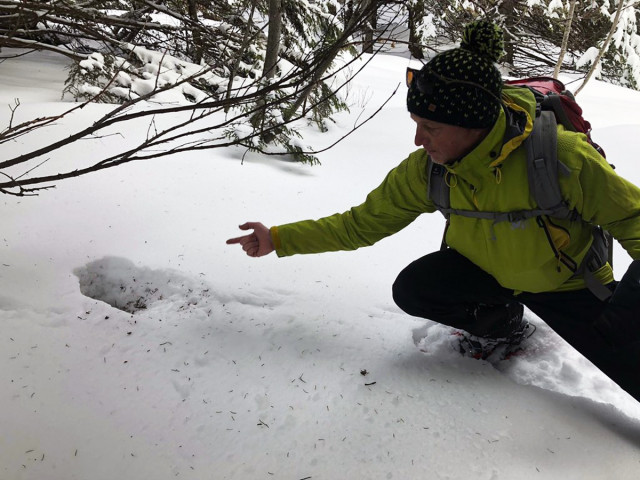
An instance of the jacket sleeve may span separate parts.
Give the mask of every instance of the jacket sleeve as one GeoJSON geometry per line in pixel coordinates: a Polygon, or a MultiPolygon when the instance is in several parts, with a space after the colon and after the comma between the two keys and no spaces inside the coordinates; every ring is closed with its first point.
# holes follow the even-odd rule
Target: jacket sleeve
{"type": "Polygon", "coordinates": [[[571,150],[571,155],[582,159],[579,168],[579,180],[572,189],[572,201],[575,207],[585,221],[595,225],[599,225],[610,232],[634,260],[640,259],[640,189],[632,183],[618,175],[604,158],[597,153],[594,148],[579,136],[573,133],[575,142],[571,150]]]}
{"type": "Polygon", "coordinates": [[[436,211],[433,205],[427,198],[426,154],[421,149],[411,155],[388,174],[380,186],[368,194],[364,203],[340,214],[336,214],[316,220],[306,220],[270,228],[277,255],[281,257],[297,254],[305,254],[344,250],[354,250],[358,248],[372,245],[381,239],[399,231],[408,225],[422,213],[436,211]]]}

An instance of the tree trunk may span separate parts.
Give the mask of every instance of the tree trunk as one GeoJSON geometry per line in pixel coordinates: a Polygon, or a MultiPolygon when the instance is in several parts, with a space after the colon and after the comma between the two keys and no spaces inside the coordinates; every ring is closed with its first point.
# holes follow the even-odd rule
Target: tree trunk
{"type": "MultiPolygon", "coordinates": [[[[362,50],[365,53],[373,54],[374,50],[374,39],[375,33],[377,26],[377,8],[372,8],[367,21],[365,24],[364,35],[364,40],[362,50]]],[[[372,3],[377,5],[377,0],[363,0],[363,2],[365,9],[372,3]]]]}
{"type": "Polygon", "coordinates": [[[354,1],[357,1],[355,0],[346,0],[344,1],[343,16],[343,24],[346,25],[350,23],[352,19],[354,11],[354,1]]]}
{"type": "Polygon", "coordinates": [[[418,26],[424,15],[424,0],[418,0],[415,2],[411,2],[407,5],[408,15],[409,41],[408,49],[413,57],[417,59],[424,59],[424,54],[421,46],[422,40],[421,36],[418,32],[418,26]]]}
{"type": "Polygon", "coordinates": [[[553,78],[557,79],[559,75],[565,54],[566,54],[568,42],[569,38],[577,0],[571,0],[568,14],[564,32],[562,44],[557,63],[556,64],[553,75],[553,78]]]}
{"type": "Polygon", "coordinates": [[[609,47],[611,39],[616,29],[619,22],[620,16],[625,4],[625,0],[619,0],[618,7],[609,32],[607,37],[586,76],[585,79],[578,89],[574,93],[576,96],[584,87],[590,79],[595,71],[598,64],[600,60],[609,47]]]}
{"type": "Polygon", "coordinates": [[[268,13],[269,17],[269,23],[265,59],[263,71],[263,77],[269,79],[275,76],[279,53],[282,25],[282,0],[269,0],[269,9],[268,13]]]}
{"type": "Polygon", "coordinates": [[[504,42],[504,56],[502,61],[510,66],[514,64],[515,52],[515,46],[516,40],[508,27],[518,23],[516,6],[518,0],[505,0],[499,4],[498,11],[500,14],[504,16],[504,26],[508,28],[503,28],[504,42]]]}
{"type": "MultiPolygon", "coordinates": [[[[264,65],[262,79],[271,79],[275,76],[279,55],[280,40],[282,28],[282,0],[269,0],[269,20],[267,41],[264,65]]],[[[264,129],[266,100],[263,98],[257,101],[258,110],[251,118],[251,124],[262,132],[264,129]]],[[[260,137],[264,142],[269,143],[274,135],[271,131],[269,134],[261,133],[260,137]]]]}
{"type": "Polygon", "coordinates": [[[188,0],[187,4],[189,17],[192,21],[191,32],[192,44],[190,50],[193,62],[197,64],[201,63],[203,55],[203,49],[201,33],[198,27],[199,22],[198,17],[198,12],[196,0],[188,0]]]}

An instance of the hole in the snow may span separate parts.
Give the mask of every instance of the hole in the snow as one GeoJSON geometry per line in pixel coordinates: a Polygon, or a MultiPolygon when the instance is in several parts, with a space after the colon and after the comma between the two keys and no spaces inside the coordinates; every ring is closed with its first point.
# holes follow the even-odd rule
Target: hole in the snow
{"type": "Polygon", "coordinates": [[[74,274],[78,277],[81,293],[88,297],[104,302],[118,309],[131,313],[135,313],[148,308],[154,303],[169,297],[177,293],[184,293],[184,280],[176,277],[176,275],[163,270],[153,270],[146,267],[138,267],[128,259],[117,257],[106,257],[74,270],[74,274]]]}

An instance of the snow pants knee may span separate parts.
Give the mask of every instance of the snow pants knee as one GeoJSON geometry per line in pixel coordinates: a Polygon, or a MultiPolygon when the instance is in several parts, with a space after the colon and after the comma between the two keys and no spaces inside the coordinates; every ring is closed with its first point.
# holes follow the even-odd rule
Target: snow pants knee
{"type": "MultiPolygon", "coordinates": [[[[489,326],[476,324],[476,317],[469,313],[480,304],[500,308],[509,303],[516,301],[525,305],[546,323],[565,340],[637,400],[640,401],[640,342],[635,342],[621,349],[615,348],[600,335],[593,326],[607,306],[587,289],[566,292],[524,293],[515,296],[513,291],[503,287],[490,275],[451,248],[429,254],[411,263],[400,273],[393,286],[393,297],[398,306],[410,315],[425,318],[480,336],[489,326]]],[[[611,284],[610,288],[615,288],[615,284],[611,284]]]]}

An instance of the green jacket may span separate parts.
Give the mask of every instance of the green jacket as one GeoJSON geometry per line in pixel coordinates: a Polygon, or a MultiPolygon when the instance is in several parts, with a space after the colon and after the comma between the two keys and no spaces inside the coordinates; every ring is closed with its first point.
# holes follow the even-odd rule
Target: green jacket
{"type": "MultiPolygon", "coordinates": [[[[497,279],[501,285],[514,291],[539,292],[584,288],[584,279],[575,277],[566,264],[573,262],[578,266],[592,243],[592,229],[588,223],[602,226],[611,233],[634,259],[640,259],[640,189],[619,176],[586,140],[583,134],[566,131],[558,126],[558,159],[572,171],[568,176],[560,175],[560,187],[569,207],[576,210],[584,220],[535,219],[512,223],[452,215],[446,237],[447,244],[497,279]],[[555,254],[549,239],[553,241],[555,250],[562,252],[560,260],[555,254]]],[[[427,153],[420,148],[391,171],[380,185],[368,195],[364,203],[345,212],[316,220],[307,220],[270,228],[278,256],[355,249],[372,244],[403,229],[421,214],[435,212],[435,207],[428,197],[427,153]]],[[[526,164],[526,153],[522,143],[530,133],[535,112],[535,99],[529,90],[505,86],[504,94],[506,108],[488,135],[472,152],[447,167],[451,207],[458,209],[502,212],[533,209],[536,205],[529,194],[526,164]]],[[[607,265],[596,272],[596,277],[605,284],[613,280],[612,268],[607,265]]]]}

